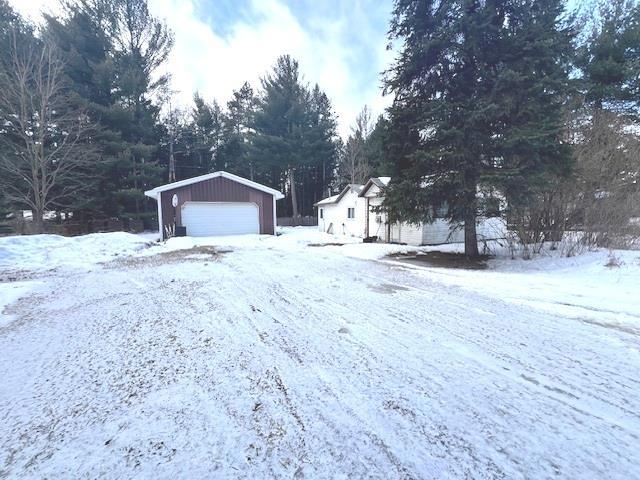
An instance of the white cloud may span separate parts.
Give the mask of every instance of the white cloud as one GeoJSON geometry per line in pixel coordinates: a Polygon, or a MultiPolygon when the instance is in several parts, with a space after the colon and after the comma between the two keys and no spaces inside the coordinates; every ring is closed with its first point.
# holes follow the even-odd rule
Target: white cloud
{"type": "Polygon", "coordinates": [[[304,30],[289,8],[276,0],[253,0],[250,8],[254,19],[251,23],[239,21],[232,26],[225,37],[214,32],[209,24],[197,16],[197,4],[192,0],[150,0],[150,7],[155,15],[165,19],[175,35],[175,45],[167,68],[172,74],[172,84],[182,102],[187,104],[196,90],[208,99],[215,99],[223,104],[230,98],[232,91],[248,81],[255,87],[259,87],[259,78],[270,70],[279,55],[287,53],[299,60],[304,78],[311,83],[318,83],[330,98],[339,117],[339,132],[346,135],[358,112],[366,102],[377,113],[381,113],[387,102],[381,96],[378,78],[363,89],[355,82],[355,69],[363,65],[382,71],[389,57],[384,48],[384,37],[371,44],[371,59],[352,59],[352,53],[344,43],[344,32],[350,27],[344,23],[318,20],[313,23],[313,34],[304,30]]]}
{"type": "Polygon", "coordinates": [[[57,0],[8,0],[12,7],[12,8],[26,18],[37,24],[42,23],[42,13],[55,14],[59,13],[61,11],[60,2],[57,0]]]}
{"type": "MultiPolygon", "coordinates": [[[[385,38],[367,24],[367,6],[359,2],[345,4],[343,10],[350,10],[350,19],[330,20],[321,16],[309,18],[310,31],[304,29],[290,9],[279,0],[252,0],[250,5],[251,21],[238,21],[232,25],[224,36],[213,30],[209,22],[199,17],[198,0],[149,0],[149,7],[154,15],[165,20],[175,35],[175,45],[166,67],[172,76],[172,85],[181,104],[189,106],[194,92],[199,91],[207,100],[215,99],[223,105],[230,99],[233,90],[239,88],[244,81],[249,81],[255,89],[259,87],[259,79],[271,69],[279,55],[290,54],[300,62],[301,70],[307,82],[319,84],[329,97],[339,118],[339,132],[343,137],[348,134],[357,114],[364,105],[368,104],[376,115],[382,112],[390,100],[381,96],[379,73],[385,69],[391,58],[385,47],[385,38]],[[360,43],[366,45],[366,59],[356,52],[346,39],[356,29],[360,43]],[[375,73],[366,85],[361,85],[361,67],[375,73]]],[[[60,9],[58,0],[10,0],[16,10],[36,22],[41,21],[41,12],[58,13],[60,9]]],[[[215,21],[216,12],[214,8],[211,14],[215,21]]]]}

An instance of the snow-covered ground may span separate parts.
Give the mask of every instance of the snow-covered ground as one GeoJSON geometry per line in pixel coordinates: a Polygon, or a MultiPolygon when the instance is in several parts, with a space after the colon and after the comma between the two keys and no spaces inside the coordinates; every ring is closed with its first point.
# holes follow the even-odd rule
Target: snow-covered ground
{"type": "Polygon", "coordinates": [[[199,239],[182,238],[154,244],[152,235],[103,234],[67,239],[49,236],[0,238],[0,478],[509,478],[640,478],[640,321],[638,252],[620,252],[623,266],[606,268],[607,252],[596,252],[572,259],[545,258],[529,261],[491,260],[487,270],[475,271],[420,267],[385,258],[386,254],[414,252],[411,247],[361,244],[353,239],[332,237],[308,228],[284,229],[279,237],[252,236],[199,239]]]}
{"type": "MultiPolygon", "coordinates": [[[[605,324],[614,327],[634,329],[640,335],[640,251],[614,251],[619,266],[607,266],[611,253],[600,249],[569,258],[560,257],[560,252],[549,252],[532,260],[499,258],[488,261],[488,270],[468,270],[444,268],[430,268],[426,265],[416,269],[416,273],[445,284],[457,286],[489,296],[493,296],[526,308],[532,308],[579,320],[605,324]]],[[[449,245],[431,248],[449,251],[461,250],[460,246],[449,245]]]]}
{"type": "Polygon", "coordinates": [[[40,283],[35,281],[12,281],[8,282],[0,282],[0,328],[4,327],[14,320],[14,317],[4,312],[6,311],[7,306],[21,298],[24,297],[33,292],[40,283]]]}

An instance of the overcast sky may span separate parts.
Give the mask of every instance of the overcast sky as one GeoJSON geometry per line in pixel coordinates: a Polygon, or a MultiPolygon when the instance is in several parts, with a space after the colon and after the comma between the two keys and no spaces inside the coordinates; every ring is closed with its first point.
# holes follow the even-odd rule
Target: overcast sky
{"type": "MultiPolygon", "coordinates": [[[[391,0],[149,0],[150,8],[155,15],[164,19],[175,34],[175,45],[168,67],[172,75],[172,86],[183,104],[188,103],[196,90],[207,99],[215,99],[224,105],[234,89],[238,89],[246,79],[255,87],[259,87],[259,78],[270,69],[279,55],[287,53],[298,59],[306,81],[319,84],[331,99],[338,117],[340,133],[344,136],[348,133],[358,111],[367,103],[375,114],[381,113],[390,100],[381,96],[380,74],[390,63],[393,55],[386,50],[386,34],[391,8],[391,0]]],[[[41,9],[56,12],[57,0],[10,0],[17,10],[35,20],[39,17],[41,9]]]]}

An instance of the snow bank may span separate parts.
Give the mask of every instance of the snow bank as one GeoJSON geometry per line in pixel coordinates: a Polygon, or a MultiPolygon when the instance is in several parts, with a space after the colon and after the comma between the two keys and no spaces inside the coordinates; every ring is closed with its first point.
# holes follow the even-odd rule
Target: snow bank
{"type": "Polygon", "coordinates": [[[119,256],[130,255],[140,251],[149,246],[149,242],[143,237],[133,234],[121,232],[99,233],[73,237],[67,237],[45,234],[39,235],[0,237],[0,268],[21,269],[30,270],[54,268],[60,266],[83,266],[114,259],[119,256]]]}
{"type": "Polygon", "coordinates": [[[79,267],[110,260],[120,256],[139,255],[153,255],[165,252],[188,249],[201,246],[213,246],[223,249],[244,249],[265,248],[288,251],[304,249],[311,245],[334,250],[337,243],[344,244],[344,250],[336,250],[337,252],[360,258],[378,258],[397,251],[399,246],[363,244],[360,238],[330,235],[319,231],[314,227],[283,227],[278,229],[278,235],[247,235],[208,237],[176,237],[161,243],[152,243],[160,238],[157,233],[132,234],[123,232],[99,233],[73,237],[48,235],[15,236],[0,238],[0,268],[31,270],[55,268],[61,266],[79,267]]]}

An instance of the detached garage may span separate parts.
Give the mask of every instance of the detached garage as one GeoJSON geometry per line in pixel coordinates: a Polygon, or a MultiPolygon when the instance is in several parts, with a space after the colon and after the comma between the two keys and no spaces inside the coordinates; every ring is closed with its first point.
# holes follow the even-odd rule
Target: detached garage
{"type": "Polygon", "coordinates": [[[148,196],[155,199],[158,205],[158,216],[159,228],[165,238],[173,226],[184,227],[188,236],[212,236],[246,234],[274,234],[276,223],[276,201],[285,197],[281,192],[249,180],[223,171],[219,171],[157,187],[144,193],[148,196]]]}

